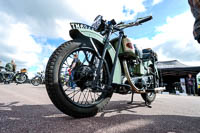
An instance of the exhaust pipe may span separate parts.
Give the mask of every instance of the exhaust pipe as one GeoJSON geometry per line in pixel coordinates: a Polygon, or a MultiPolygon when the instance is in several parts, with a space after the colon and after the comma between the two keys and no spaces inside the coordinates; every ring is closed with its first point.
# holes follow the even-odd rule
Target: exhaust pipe
{"type": "Polygon", "coordinates": [[[136,92],[137,93],[141,93],[139,94],[149,92],[154,92],[158,93],[165,90],[166,88],[165,87],[161,87],[155,88],[156,89],[149,91],[151,90],[145,90],[147,91],[143,90],[140,90],[132,83],[130,75],[128,69],[127,63],[124,59],[123,64],[124,70],[126,78],[127,78],[128,82],[131,87],[132,91],[136,92]]]}
{"type": "Polygon", "coordinates": [[[166,87],[157,87],[159,88],[155,88],[155,92],[158,93],[163,91],[166,90],[166,87]]]}
{"type": "Polygon", "coordinates": [[[140,90],[132,83],[130,75],[128,69],[127,63],[124,59],[123,61],[123,65],[125,74],[126,79],[127,77],[128,82],[131,87],[132,91],[136,92],[137,93],[146,93],[145,90],[140,90]]]}

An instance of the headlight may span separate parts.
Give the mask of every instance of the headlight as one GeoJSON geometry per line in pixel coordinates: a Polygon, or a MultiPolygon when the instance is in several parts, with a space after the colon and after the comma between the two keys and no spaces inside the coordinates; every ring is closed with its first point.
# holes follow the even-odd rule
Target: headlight
{"type": "Polygon", "coordinates": [[[103,18],[101,15],[98,15],[95,19],[92,25],[92,26],[95,30],[96,31],[100,32],[102,29],[103,27],[104,29],[103,18]]]}

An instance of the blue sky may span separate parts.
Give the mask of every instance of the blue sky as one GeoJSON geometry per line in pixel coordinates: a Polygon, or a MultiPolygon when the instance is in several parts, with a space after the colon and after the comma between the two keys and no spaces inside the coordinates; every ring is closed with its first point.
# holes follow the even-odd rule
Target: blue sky
{"type": "Polygon", "coordinates": [[[188,65],[200,65],[200,46],[193,38],[192,30],[193,28],[194,19],[191,13],[187,0],[109,0],[111,1],[103,0],[99,1],[95,0],[41,0],[43,1],[37,0],[32,1],[22,0],[15,1],[13,0],[2,0],[0,3],[0,38],[1,36],[0,45],[1,46],[0,53],[0,59],[3,65],[13,59],[17,62],[17,69],[26,68],[32,77],[37,71],[44,70],[49,57],[56,48],[62,43],[70,39],[69,34],[70,27],[69,22],[78,22],[85,23],[90,25],[96,16],[100,14],[107,20],[115,18],[117,22],[123,21],[128,22],[133,21],[138,17],[142,17],[152,15],[154,19],[142,25],[125,30],[126,33],[138,47],[145,48],[150,47],[158,53],[158,58],[160,61],[169,60],[178,60],[188,65]]]}
{"type": "Polygon", "coordinates": [[[154,6],[151,6],[151,0],[147,1],[149,2],[145,2],[147,7],[147,11],[145,12],[139,13],[137,16],[139,17],[151,15],[153,16],[153,20],[148,22],[148,23],[142,25],[144,26],[139,26],[134,29],[130,29],[130,28],[127,30],[130,35],[130,37],[136,38],[140,38],[146,36],[147,36],[150,38],[156,34],[158,33],[155,30],[155,29],[157,26],[161,26],[166,23],[166,18],[169,17],[173,17],[182,13],[188,10],[189,10],[189,6],[187,0],[164,0],[160,3],[154,6]],[[131,32],[131,31],[136,31],[132,33],[131,32]]]}

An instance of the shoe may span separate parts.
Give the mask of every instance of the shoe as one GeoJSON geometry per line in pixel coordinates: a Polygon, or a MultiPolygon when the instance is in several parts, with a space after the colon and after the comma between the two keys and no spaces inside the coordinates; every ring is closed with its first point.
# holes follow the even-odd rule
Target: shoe
{"type": "Polygon", "coordinates": [[[75,91],[75,88],[74,87],[71,87],[67,88],[67,91],[75,91]]]}
{"type": "Polygon", "coordinates": [[[77,86],[75,83],[72,87],[72,89],[75,89],[77,86]]]}

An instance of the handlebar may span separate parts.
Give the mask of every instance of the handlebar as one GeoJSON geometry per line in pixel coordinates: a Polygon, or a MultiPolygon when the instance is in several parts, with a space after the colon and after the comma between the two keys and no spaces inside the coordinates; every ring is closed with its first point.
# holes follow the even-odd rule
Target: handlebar
{"type": "Polygon", "coordinates": [[[145,17],[139,20],[138,23],[141,24],[148,21],[152,19],[152,16],[149,16],[145,17]]]}
{"type": "Polygon", "coordinates": [[[127,24],[126,24],[123,22],[121,22],[114,27],[116,30],[114,32],[118,30],[116,29],[123,29],[134,26],[137,26],[152,19],[153,17],[152,16],[148,16],[146,17],[137,19],[135,22],[131,22],[127,24]]]}

